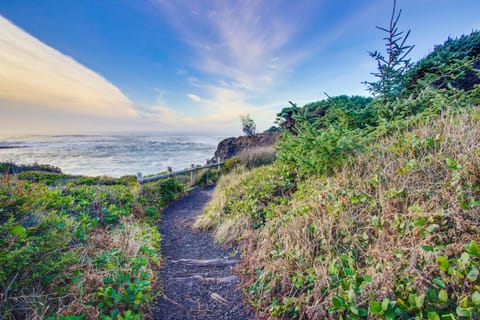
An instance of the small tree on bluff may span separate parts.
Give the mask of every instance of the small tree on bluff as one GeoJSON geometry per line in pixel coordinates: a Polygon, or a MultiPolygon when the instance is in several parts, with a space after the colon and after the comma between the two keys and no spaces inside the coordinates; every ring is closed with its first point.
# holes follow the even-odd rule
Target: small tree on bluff
{"type": "Polygon", "coordinates": [[[247,136],[251,136],[255,135],[256,131],[256,125],[254,121],[250,116],[249,114],[245,115],[241,115],[242,130],[247,136]]]}
{"type": "Polygon", "coordinates": [[[414,47],[414,45],[407,45],[406,42],[410,34],[410,30],[404,34],[404,31],[399,31],[397,25],[402,11],[396,9],[396,0],[394,0],[392,13],[388,27],[381,27],[377,26],[378,29],[385,32],[386,36],[384,37],[386,49],[386,56],[377,51],[369,52],[369,55],[376,60],[378,72],[372,73],[379,80],[375,82],[364,82],[371,93],[386,102],[390,102],[394,100],[398,97],[405,84],[406,73],[412,65],[411,60],[407,57],[414,47]]]}

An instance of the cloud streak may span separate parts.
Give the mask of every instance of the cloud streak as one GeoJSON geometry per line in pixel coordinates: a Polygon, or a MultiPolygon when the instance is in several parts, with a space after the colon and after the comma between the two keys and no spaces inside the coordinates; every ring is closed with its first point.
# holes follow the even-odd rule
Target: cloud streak
{"type": "MultiPolygon", "coordinates": [[[[277,111],[270,105],[264,106],[252,103],[250,98],[268,93],[299,63],[311,53],[307,50],[292,46],[296,36],[302,32],[305,26],[303,17],[308,13],[311,6],[318,6],[320,2],[292,5],[287,1],[270,2],[257,0],[235,1],[220,1],[156,0],[155,3],[177,32],[180,39],[190,48],[192,57],[189,67],[202,74],[201,81],[189,81],[190,86],[201,92],[200,96],[188,93],[187,97],[194,102],[196,107],[201,107],[205,114],[199,118],[199,122],[236,125],[240,114],[247,113],[254,114],[264,126],[270,126],[277,111]]],[[[174,119],[182,118],[178,113],[174,119]]],[[[192,118],[184,118],[188,123],[192,118]]]]}
{"type": "Polygon", "coordinates": [[[134,118],[137,114],[132,102],[116,87],[103,77],[53,48],[46,45],[19,28],[0,15],[0,103],[4,104],[37,106],[36,107],[70,112],[74,114],[79,114],[119,118],[134,118]]]}
{"type": "Polygon", "coordinates": [[[157,0],[166,16],[171,18],[171,22],[179,32],[181,38],[196,52],[198,60],[193,67],[208,74],[218,77],[220,81],[238,89],[258,91],[262,91],[272,85],[278,74],[288,71],[307,54],[304,50],[297,50],[292,52],[286,49],[291,43],[292,39],[301,29],[303,24],[301,18],[308,8],[302,5],[288,6],[288,11],[281,2],[270,2],[253,0],[247,1],[224,1],[202,2],[157,0]]]}

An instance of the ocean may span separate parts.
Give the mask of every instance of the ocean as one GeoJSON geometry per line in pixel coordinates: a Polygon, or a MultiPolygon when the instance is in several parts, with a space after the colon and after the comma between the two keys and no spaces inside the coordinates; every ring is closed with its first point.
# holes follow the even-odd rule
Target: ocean
{"type": "Polygon", "coordinates": [[[211,159],[219,142],[226,137],[212,136],[167,136],[151,134],[136,134],[129,135],[75,135],[29,136],[0,139],[0,162],[13,162],[17,164],[48,164],[60,167],[63,173],[77,175],[98,176],[102,175],[114,177],[119,177],[125,175],[135,175],[138,171],[144,175],[160,173],[170,167],[178,171],[189,167],[193,164],[205,164],[207,159],[211,159]]]}

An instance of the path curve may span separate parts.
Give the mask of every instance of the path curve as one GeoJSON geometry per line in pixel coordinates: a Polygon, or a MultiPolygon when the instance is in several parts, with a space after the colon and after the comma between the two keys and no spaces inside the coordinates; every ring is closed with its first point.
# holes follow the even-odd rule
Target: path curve
{"type": "Polygon", "coordinates": [[[198,231],[191,228],[195,220],[202,212],[205,205],[211,198],[214,186],[194,189],[186,196],[172,203],[162,213],[162,221],[160,227],[162,238],[162,254],[164,263],[160,272],[160,283],[164,290],[154,303],[153,312],[153,318],[159,320],[206,319],[227,320],[234,320],[255,319],[251,309],[244,303],[242,293],[238,286],[238,279],[232,271],[234,260],[239,258],[234,249],[226,249],[214,243],[213,237],[211,234],[198,231]],[[205,263],[208,259],[216,263],[205,263]],[[227,263],[217,263],[223,260],[227,263]]]}

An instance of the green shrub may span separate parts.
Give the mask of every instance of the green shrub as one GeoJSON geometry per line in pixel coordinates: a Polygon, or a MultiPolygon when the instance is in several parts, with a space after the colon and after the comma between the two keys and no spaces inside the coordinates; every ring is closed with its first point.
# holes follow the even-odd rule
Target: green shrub
{"type": "Polygon", "coordinates": [[[0,165],[0,174],[14,174],[26,171],[37,171],[42,172],[61,173],[61,172],[60,168],[51,165],[43,164],[22,165],[18,165],[14,163],[8,162],[1,162],[0,165]]]}
{"type": "Polygon", "coordinates": [[[216,183],[220,177],[222,173],[222,169],[210,168],[212,169],[207,169],[203,171],[196,171],[199,176],[198,181],[197,179],[197,184],[203,186],[210,185],[216,183]]]}
{"type": "MultiPolygon", "coordinates": [[[[480,58],[480,31],[476,30],[467,35],[463,35],[457,38],[449,38],[443,44],[436,46],[434,50],[424,58],[417,62],[414,66],[408,73],[408,83],[405,91],[405,95],[415,94],[422,86],[418,82],[424,79],[428,79],[431,82],[437,81],[435,86],[444,87],[450,83],[452,84],[451,79],[466,80],[464,77],[472,74],[466,70],[471,70],[474,60],[480,58]],[[457,64],[462,61],[465,62],[472,61],[466,65],[460,66],[457,64]],[[448,78],[442,78],[445,73],[449,73],[448,78]]],[[[469,83],[469,87],[463,86],[464,89],[472,89],[469,83]]],[[[457,85],[457,88],[462,88],[461,86],[457,85]]]]}
{"type": "Polygon", "coordinates": [[[240,165],[240,160],[237,155],[228,159],[224,162],[223,169],[226,173],[230,172],[234,169],[240,165]]]}
{"type": "Polygon", "coordinates": [[[377,125],[378,120],[376,114],[376,109],[371,106],[373,99],[359,96],[350,96],[342,95],[335,97],[330,97],[325,100],[307,104],[300,108],[296,106],[282,109],[277,115],[277,121],[285,130],[295,134],[298,126],[308,123],[316,128],[324,128],[330,126],[336,126],[346,130],[351,130],[359,128],[364,128],[377,125]]]}
{"type": "Polygon", "coordinates": [[[153,198],[154,200],[154,204],[157,208],[161,208],[173,200],[184,190],[184,186],[182,184],[178,184],[172,177],[168,179],[158,180],[154,182],[144,184],[142,188],[141,197],[140,201],[144,204],[146,203],[150,203],[153,198]]]}

